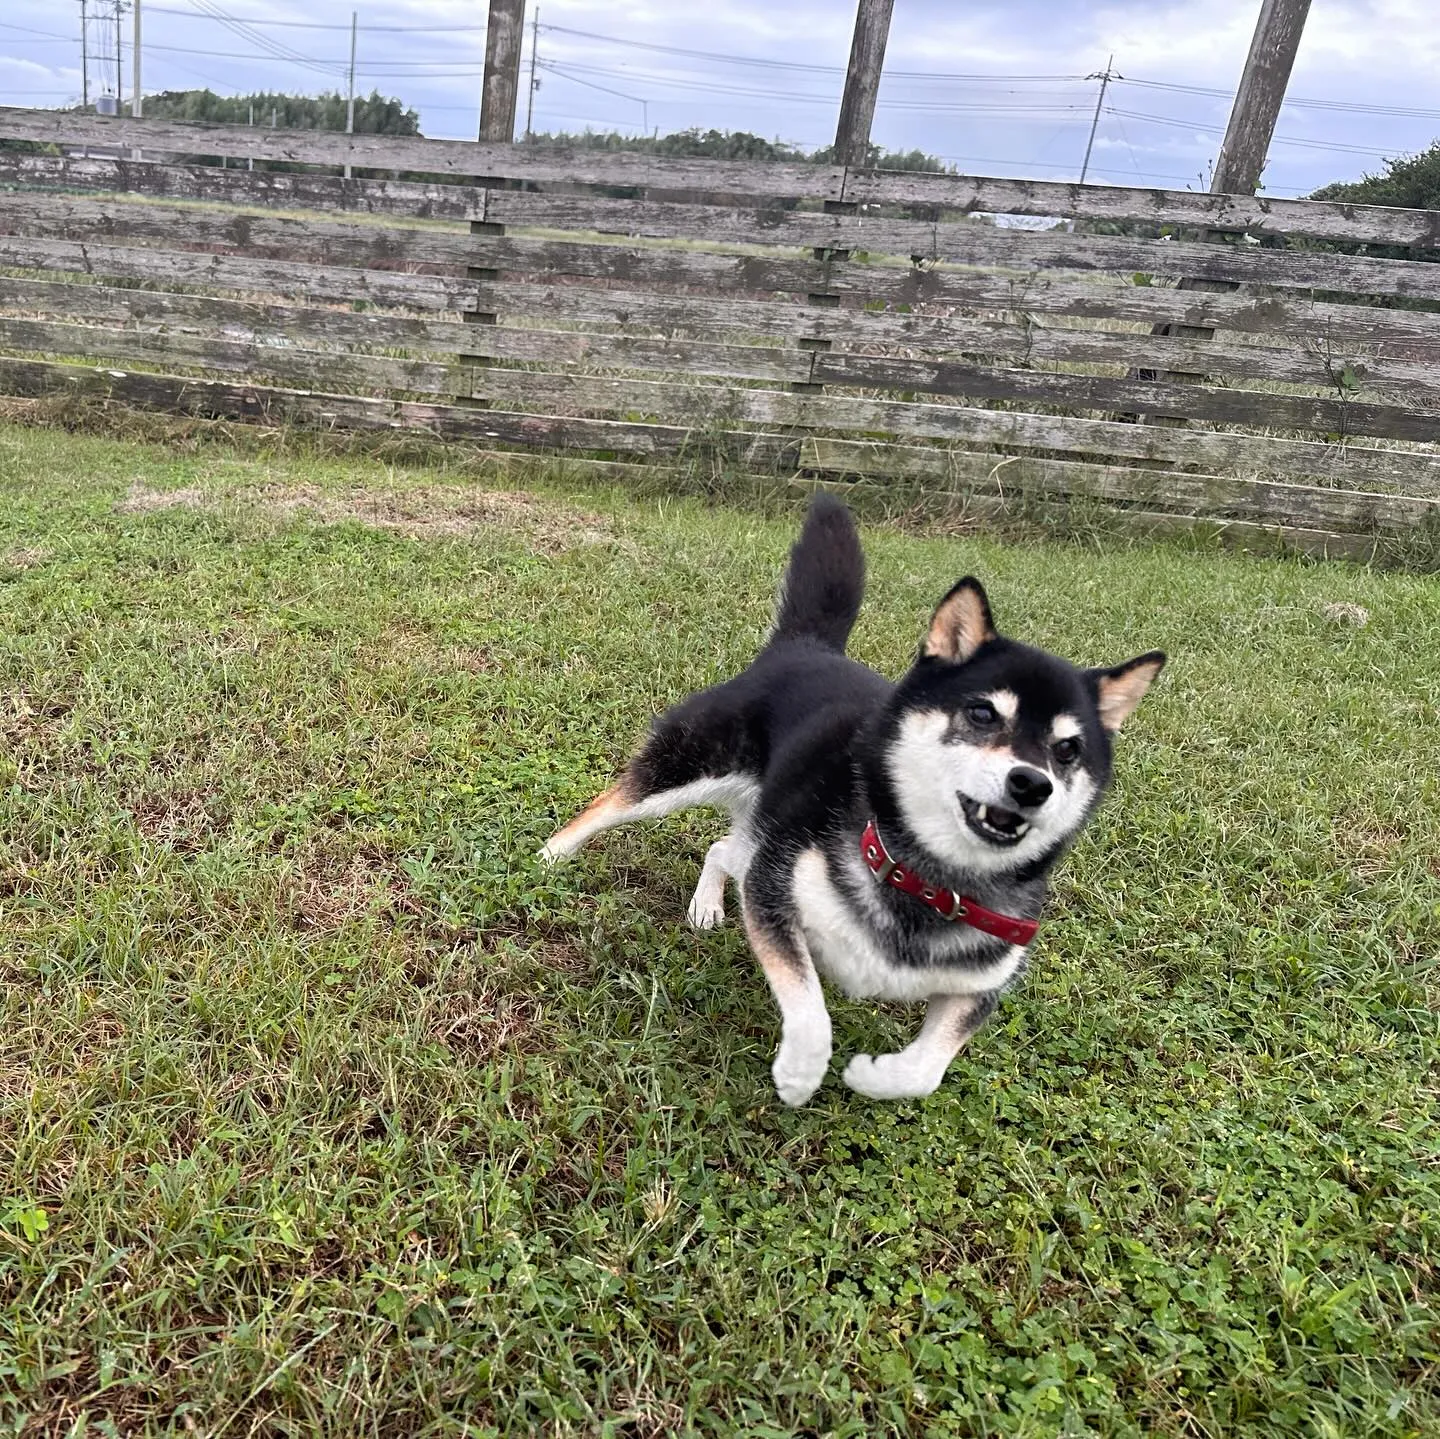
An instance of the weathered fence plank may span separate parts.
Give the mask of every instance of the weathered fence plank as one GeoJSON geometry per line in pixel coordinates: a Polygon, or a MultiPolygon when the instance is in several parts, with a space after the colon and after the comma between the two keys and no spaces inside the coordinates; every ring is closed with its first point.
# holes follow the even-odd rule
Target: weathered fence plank
{"type": "Polygon", "coordinates": [[[154,119],[135,120],[58,111],[0,109],[0,137],[76,147],[142,148],[145,153],[199,154],[429,174],[461,177],[486,176],[570,183],[663,187],[667,190],[840,199],[844,173],[840,166],[680,159],[561,146],[525,146],[318,131],[286,131],[247,126],[182,124],[154,119]]]}
{"type": "Polygon", "coordinates": [[[898,359],[828,353],[817,355],[812,381],[854,388],[912,391],[978,398],[1026,401],[1041,405],[1165,415],[1266,428],[1310,430],[1339,435],[1364,435],[1433,443],[1440,440],[1440,409],[1425,410],[1339,398],[1322,398],[1215,387],[1008,369],[935,360],[898,359]]]}
{"type": "MultiPolygon", "coordinates": [[[[626,381],[602,381],[602,391],[559,376],[526,371],[517,376],[488,375],[491,397],[508,384],[507,402],[524,398],[563,409],[568,399],[583,406],[680,404],[682,416],[730,414],[760,423],[954,441],[972,444],[1122,457],[1145,462],[1270,473],[1351,485],[1380,484],[1440,495],[1440,457],[1413,452],[1133,425],[1079,418],[891,400],[785,395],[770,391],[743,391],[743,411],[736,412],[735,392],[721,388],[708,397],[691,386],[625,388],[626,381]]],[[[102,325],[132,314],[128,304],[117,304],[107,296],[134,297],[137,319],[146,319],[148,301],[163,301],[162,317],[173,321],[171,306],[196,307],[204,319],[225,323],[231,348],[217,349],[207,340],[182,351],[196,363],[224,360],[224,367],[312,383],[328,377],[326,352],[249,343],[258,334],[313,345],[325,339],[346,342],[354,326],[372,344],[464,343],[476,351],[514,351],[494,358],[522,359],[574,342],[577,356],[593,339],[613,358],[619,353],[603,348],[626,338],[477,327],[418,319],[293,309],[288,320],[276,320],[286,309],[140,291],[116,292],[93,286],[53,286],[102,299],[85,317],[102,325]]],[[[179,363],[183,336],[61,325],[24,328],[0,316],[0,342],[11,348],[179,363]]],[[[365,366],[366,356],[347,356],[340,371],[367,388],[397,387],[421,391],[457,382],[453,365],[427,371],[411,362],[365,366]]],[[[809,365],[821,357],[755,347],[701,347],[745,354],[732,362],[738,370],[754,348],[783,373],[753,378],[791,379],[790,365],[809,365]]],[[[0,279],[0,303],[7,302],[17,286],[39,283],[0,279]]],[[[654,342],[662,356],[677,342],[654,342]]],[[[693,359],[680,349],[677,362],[693,359]]]]}
{"type": "Polygon", "coordinates": [[[1279,287],[1431,299],[1440,298],[1440,263],[1353,256],[1335,253],[1057,232],[1035,232],[968,221],[943,223],[866,216],[699,206],[514,192],[491,192],[485,218],[516,226],[755,245],[838,249],[1016,270],[1111,271],[1173,277],[1197,277],[1279,287]]]}
{"type": "MultiPolygon", "coordinates": [[[[693,373],[727,379],[807,381],[813,364],[811,354],[757,346],[730,346],[618,336],[400,321],[390,331],[353,324],[370,317],[311,310],[292,310],[293,319],[282,325],[264,317],[240,336],[234,324],[219,336],[175,329],[116,328],[0,315],[0,347],[74,356],[145,359],[267,374],[297,384],[323,379],[327,388],[341,384],[346,373],[362,388],[391,388],[469,394],[468,378],[460,389],[457,374],[469,375],[470,365],[315,349],[326,339],[348,342],[350,334],[362,334],[371,346],[395,344],[407,323],[418,332],[443,333],[451,353],[512,362],[565,362],[613,368],[693,373]]],[[[7,286],[0,278],[0,300],[7,286]]]]}
{"type": "Polygon", "coordinates": [[[1010,490],[1049,495],[1081,496],[1182,511],[1214,519],[1257,518],[1296,526],[1348,530],[1379,528],[1408,530],[1425,523],[1440,523],[1440,500],[1390,496],[1229,477],[1140,470],[1127,467],[1022,456],[999,457],[963,452],[816,438],[805,441],[800,465],[820,471],[918,480],[996,492],[1010,490]]]}
{"type": "Polygon", "coordinates": [[[862,442],[841,446],[838,442],[719,432],[697,436],[691,428],[545,416],[363,399],[0,358],[0,384],[11,394],[43,396],[58,393],[121,398],[124,402],[213,417],[286,424],[300,418],[346,427],[423,430],[439,437],[585,450],[614,450],[647,455],[723,454],[735,462],[934,480],[951,489],[957,485],[1002,492],[1006,472],[1020,488],[1022,474],[1049,495],[1082,495],[1147,503],[1218,504],[1239,517],[1293,523],[1363,524],[1368,527],[1410,529],[1440,516],[1440,502],[1202,476],[1163,475],[1124,467],[916,450],[862,442]]]}
{"type": "Polygon", "coordinates": [[[487,192],[484,188],[458,183],[426,183],[341,177],[310,172],[251,170],[195,165],[170,165],[116,158],[23,154],[0,150],[0,183],[118,192],[175,201],[197,201],[286,209],[347,212],[419,219],[469,221],[483,219],[487,192]]]}
{"type": "Polygon", "coordinates": [[[0,235],[0,266],[183,286],[187,285],[303,298],[310,301],[352,304],[362,302],[425,310],[457,311],[473,309],[478,286],[470,280],[445,276],[408,274],[396,271],[351,269],[196,252],[159,250],[141,246],[114,246],[0,235]]]}
{"type": "Polygon", "coordinates": [[[1204,229],[1292,234],[1347,241],[1440,248],[1440,212],[1167,190],[844,169],[839,166],[730,161],[696,161],[564,147],[519,146],[312,131],[278,131],[242,126],[199,126],[38,110],[0,108],[0,137],[76,147],[143,148],[146,153],[204,154],[465,177],[483,175],[551,183],[629,185],[668,191],[934,206],[950,211],[1142,221],[1204,229]]]}
{"type": "MultiPolygon", "coordinates": [[[[102,324],[268,333],[317,344],[351,347],[387,345],[558,363],[618,364],[760,379],[808,381],[813,363],[806,353],[766,345],[731,345],[683,339],[467,325],[381,313],[268,304],[204,296],[0,276],[0,308],[102,324]]],[[[1343,385],[1353,399],[1381,396],[1407,402],[1428,402],[1440,388],[1440,365],[1375,358],[1359,350],[1324,355],[1302,348],[1279,349],[1250,344],[1203,343],[1124,332],[1058,329],[964,318],[944,320],[944,348],[955,353],[1015,361],[1030,366],[1060,362],[1124,368],[1136,363],[1224,375],[1234,378],[1300,383],[1338,391],[1343,385]]],[[[849,336],[854,345],[869,337],[877,343],[903,338],[880,333],[878,337],[849,336]]],[[[849,348],[831,356],[857,353],[849,348]]]]}
{"type": "Polygon", "coordinates": [[[318,386],[335,391],[404,391],[470,397],[476,369],[469,365],[300,349],[277,343],[127,329],[123,330],[0,317],[0,348],[60,356],[152,365],[160,369],[189,367],[265,378],[285,385],[318,386]]]}
{"type": "MultiPolygon", "coordinates": [[[[1302,295],[1205,294],[1149,285],[1106,284],[1083,277],[1054,278],[1042,272],[1011,278],[962,271],[832,263],[824,261],[680,251],[514,237],[464,236],[439,230],[284,219],[180,208],[0,194],[0,225],[82,237],[84,243],[121,239],[266,251],[288,257],[280,263],[372,267],[403,264],[472,265],[518,274],[567,275],[639,286],[666,285],[710,292],[827,294],[858,304],[952,306],[1153,324],[1159,322],[1252,332],[1298,335],[1333,346],[1415,341],[1440,348],[1440,314],[1310,300],[1302,295]]],[[[0,236],[2,255],[41,255],[47,242],[22,234],[0,236]]],[[[0,263],[39,267],[37,260],[0,258],[0,263]]],[[[88,262],[76,268],[95,273],[115,273],[88,262]]]]}
{"type": "MultiPolygon", "coordinates": [[[[102,187],[167,199],[393,216],[414,220],[486,220],[512,226],[576,230],[658,239],[672,238],[802,249],[839,249],[1022,270],[1116,271],[1417,298],[1440,298],[1440,264],[1324,253],[1001,229],[971,221],[943,223],[868,216],[678,204],[484,189],[470,186],[365,180],[303,173],[234,170],[197,166],[163,166],[124,160],[0,154],[0,182],[102,187]]],[[[106,230],[111,217],[136,223],[129,210],[119,218],[101,202],[44,194],[6,197],[10,219],[28,220],[38,233],[60,237],[68,227],[83,227],[87,239],[106,230]]],[[[267,232],[263,227],[238,227],[215,216],[194,240],[279,248],[291,259],[306,258],[296,247],[296,221],[267,232]]],[[[130,232],[134,238],[166,238],[174,211],[158,212],[150,225],[130,232]]],[[[467,256],[444,245],[436,258],[460,264],[467,256]]],[[[194,225],[194,211],[184,211],[185,225],[194,225]]]]}

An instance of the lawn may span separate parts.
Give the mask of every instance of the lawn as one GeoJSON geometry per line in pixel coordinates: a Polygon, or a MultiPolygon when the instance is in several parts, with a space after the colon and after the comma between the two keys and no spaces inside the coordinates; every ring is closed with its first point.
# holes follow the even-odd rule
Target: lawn
{"type": "MultiPolygon", "coordinates": [[[[1419,1436],[1440,1433],[1440,1132],[1438,1108],[1440,581],[1183,548],[1029,544],[870,529],[871,593],[854,649],[892,674],[905,665],[933,601],[960,572],[984,577],[1002,628],[1092,664],[1163,646],[1172,664],[1120,740],[1116,791],[1062,873],[1026,980],[929,1101],[863,1102],[832,1077],[808,1109],[784,1111],[769,1084],[777,1018],[739,933],[691,934],[681,916],[716,819],[698,814],[606,837],[567,869],[544,873],[532,856],[550,828],[604,784],[657,707],[746,663],[762,634],[795,516],[605,493],[561,477],[412,470],[203,444],[163,447],[0,427],[0,846],[0,1411],[9,1432],[42,1435],[564,1435],[1419,1436]]],[[[837,1002],[837,1057],[904,1044],[916,1014],[837,1002]]]]}

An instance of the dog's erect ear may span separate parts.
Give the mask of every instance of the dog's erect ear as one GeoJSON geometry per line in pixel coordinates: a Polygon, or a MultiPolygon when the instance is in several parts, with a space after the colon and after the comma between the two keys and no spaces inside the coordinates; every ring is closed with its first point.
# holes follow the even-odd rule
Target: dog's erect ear
{"type": "Polygon", "coordinates": [[[979,581],[971,576],[960,580],[944,597],[933,614],[922,650],[926,657],[961,663],[967,660],[985,643],[995,638],[996,634],[987,597],[979,581]]]}
{"type": "Polygon", "coordinates": [[[1154,650],[1112,669],[1093,669],[1087,672],[1087,677],[1095,688],[1101,725],[1109,732],[1115,733],[1136,708],[1166,663],[1166,654],[1154,650]]]}

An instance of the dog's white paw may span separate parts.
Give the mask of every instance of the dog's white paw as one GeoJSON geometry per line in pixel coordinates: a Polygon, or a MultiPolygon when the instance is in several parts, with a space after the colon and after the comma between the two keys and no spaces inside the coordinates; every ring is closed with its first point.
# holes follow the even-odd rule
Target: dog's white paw
{"type": "Polygon", "coordinates": [[[940,1081],[928,1072],[923,1073],[901,1054],[874,1056],[861,1054],[852,1057],[842,1074],[843,1081],[854,1091],[872,1099],[888,1100],[908,1098],[923,1098],[933,1093],[940,1081]]]}
{"type": "Polygon", "coordinates": [[[723,891],[712,893],[697,889],[687,909],[687,919],[690,925],[697,930],[706,931],[713,929],[723,923],[725,917],[723,891]]]}
{"type": "Polygon", "coordinates": [[[804,1105],[821,1086],[829,1065],[831,1051],[828,1045],[822,1048],[790,1042],[783,1042],[772,1066],[772,1075],[778,1096],[784,1104],[792,1108],[804,1105]]]}
{"type": "Polygon", "coordinates": [[[564,857],[561,851],[553,847],[548,841],[539,851],[537,856],[540,862],[546,865],[554,865],[564,857]]]}

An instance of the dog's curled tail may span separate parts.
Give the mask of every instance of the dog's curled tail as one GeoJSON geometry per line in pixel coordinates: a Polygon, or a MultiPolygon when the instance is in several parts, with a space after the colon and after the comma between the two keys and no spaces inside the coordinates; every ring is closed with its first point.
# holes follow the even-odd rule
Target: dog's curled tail
{"type": "Polygon", "coordinates": [[[821,491],[813,497],[802,531],[791,551],[789,563],[781,586],[770,642],[807,637],[842,653],[858,615],[864,589],[864,559],[855,525],[849,510],[834,497],[821,491]]]}

